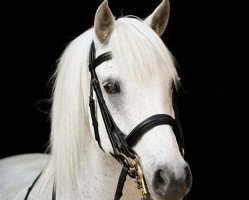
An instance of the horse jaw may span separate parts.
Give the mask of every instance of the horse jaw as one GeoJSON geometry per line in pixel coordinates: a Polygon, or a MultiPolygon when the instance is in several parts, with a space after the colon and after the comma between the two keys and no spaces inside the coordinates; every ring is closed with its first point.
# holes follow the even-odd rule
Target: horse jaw
{"type": "MultiPolygon", "coordinates": [[[[101,150],[89,132],[89,139],[86,139],[84,155],[82,155],[81,169],[78,176],[77,183],[80,194],[78,199],[101,199],[105,200],[114,198],[119,177],[122,167],[120,163],[114,159],[111,155],[106,153],[101,150]]],[[[127,200],[132,199],[139,199],[141,196],[141,192],[137,191],[136,186],[133,179],[127,177],[127,181],[124,188],[123,192],[124,194],[122,198],[127,200]]]]}

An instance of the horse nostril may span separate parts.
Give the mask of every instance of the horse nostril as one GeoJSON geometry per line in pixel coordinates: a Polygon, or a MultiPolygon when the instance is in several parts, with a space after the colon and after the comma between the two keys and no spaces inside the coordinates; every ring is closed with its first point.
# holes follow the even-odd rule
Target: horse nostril
{"type": "Polygon", "coordinates": [[[160,169],[156,171],[154,175],[153,184],[153,189],[156,193],[160,194],[165,195],[169,181],[167,176],[163,170],[160,169]]]}

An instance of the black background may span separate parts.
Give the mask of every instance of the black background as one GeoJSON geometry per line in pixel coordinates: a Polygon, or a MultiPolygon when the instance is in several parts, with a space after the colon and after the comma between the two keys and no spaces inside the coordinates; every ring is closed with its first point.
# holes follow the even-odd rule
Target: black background
{"type": "MultiPolygon", "coordinates": [[[[210,199],[217,198],[229,194],[235,187],[230,185],[232,175],[227,173],[226,169],[231,166],[231,155],[229,141],[237,142],[233,135],[233,121],[230,117],[236,108],[231,106],[233,98],[230,91],[236,91],[235,84],[237,75],[233,63],[231,48],[232,42],[231,37],[231,31],[236,25],[231,16],[231,9],[232,5],[225,1],[214,2],[197,0],[188,1],[178,0],[171,0],[171,13],[167,30],[162,38],[180,65],[179,73],[182,79],[183,90],[180,95],[179,102],[180,116],[186,140],[186,159],[192,168],[193,178],[193,187],[189,196],[189,200],[210,199]]],[[[66,45],[73,39],[92,26],[95,12],[101,0],[90,1],[86,3],[82,0],[81,2],[65,2],[49,3],[33,1],[33,3],[11,3],[2,7],[7,12],[3,15],[1,46],[2,51],[1,71],[2,105],[1,112],[2,118],[1,123],[0,158],[17,154],[35,152],[45,152],[49,135],[50,125],[48,112],[50,107],[49,101],[51,88],[48,82],[56,67],[56,62],[66,45]]],[[[160,2],[160,0],[110,0],[109,4],[115,16],[126,15],[136,15],[143,18],[152,12],[160,2]]],[[[236,158],[232,157],[233,163],[236,158]]]]}

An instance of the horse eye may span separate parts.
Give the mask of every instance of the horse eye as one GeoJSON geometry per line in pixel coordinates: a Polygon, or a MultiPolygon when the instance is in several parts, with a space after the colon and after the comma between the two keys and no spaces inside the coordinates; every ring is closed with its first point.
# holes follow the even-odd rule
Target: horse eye
{"type": "Polygon", "coordinates": [[[104,84],[104,86],[103,86],[105,90],[108,94],[113,94],[121,92],[120,91],[120,87],[118,83],[109,83],[111,82],[104,84]]]}

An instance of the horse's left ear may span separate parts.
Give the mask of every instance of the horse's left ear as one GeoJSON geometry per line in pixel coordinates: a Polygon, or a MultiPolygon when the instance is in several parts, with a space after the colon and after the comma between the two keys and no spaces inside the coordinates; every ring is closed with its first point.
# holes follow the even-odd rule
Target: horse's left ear
{"type": "Polygon", "coordinates": [[[169,0],[163,0],[161,4],[157,7],[151,15],[146,18],[144,22],[149,26],[160,36],[163,34],[167,26],[170,12],[170,5],[169,0]]]}

